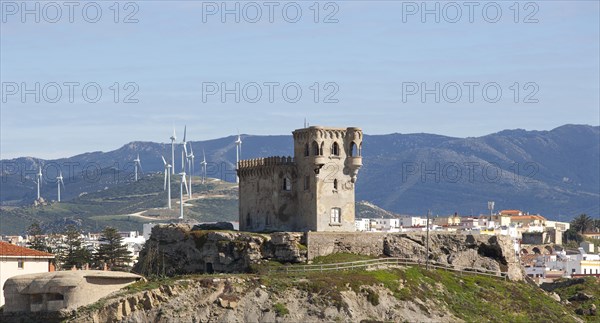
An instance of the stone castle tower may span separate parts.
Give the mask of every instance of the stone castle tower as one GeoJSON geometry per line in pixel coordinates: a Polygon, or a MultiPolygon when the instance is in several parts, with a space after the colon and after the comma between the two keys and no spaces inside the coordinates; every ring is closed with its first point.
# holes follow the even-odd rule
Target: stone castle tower
{"type": "Polygon", "coordinates": [[[294,157],[271,157],[240,161],[237,170],[240,179],[239,188],[239,215],[240,231],[355,231],[355,187],[358,171],[362,165],[361,155],[363,134],[359,128],[330,128],[314,126],[293,131],[294,147],[294,157]]]}

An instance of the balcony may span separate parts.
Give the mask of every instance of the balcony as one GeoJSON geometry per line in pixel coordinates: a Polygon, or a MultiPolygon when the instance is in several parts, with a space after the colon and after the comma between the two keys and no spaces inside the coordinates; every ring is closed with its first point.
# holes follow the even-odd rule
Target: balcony
{"type": "Polygon", "coordinates": [[[359,157],[348,157],[348,166],[352,168],[358,168],[362,167],[362,157],[358,156],[359,157]]]}

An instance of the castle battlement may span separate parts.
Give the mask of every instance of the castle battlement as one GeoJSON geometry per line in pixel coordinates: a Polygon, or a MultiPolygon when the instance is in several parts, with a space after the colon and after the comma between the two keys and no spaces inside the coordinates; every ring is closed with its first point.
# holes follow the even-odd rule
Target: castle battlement
{"type": "Polygon", "coordinates": [[[268,166],[291,165],[295,164],[294,158],[290,156],[272,156],[274,157],[259,158],[239,161],[238,170],[244,170],[253,168],[257,167],[268,166]]]}

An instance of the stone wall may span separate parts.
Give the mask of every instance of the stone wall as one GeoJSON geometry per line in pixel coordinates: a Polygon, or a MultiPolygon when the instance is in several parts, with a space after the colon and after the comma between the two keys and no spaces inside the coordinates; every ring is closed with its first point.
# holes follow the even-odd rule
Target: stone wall
{"type": "Polygon", "coordinates": [[[384,241],[387,233],[370,233],[348,232],[344,233],[326,232],[307,232],[308,261],[320,256],[325,256],[330,254],[343,252],[361,254],[375,256],[379,256],[384,254],[384,241]]]}

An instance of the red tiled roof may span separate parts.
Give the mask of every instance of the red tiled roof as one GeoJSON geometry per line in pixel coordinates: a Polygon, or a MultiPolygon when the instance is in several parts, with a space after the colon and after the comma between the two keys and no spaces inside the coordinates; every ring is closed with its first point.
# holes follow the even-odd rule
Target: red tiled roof
{"type": "Polygon", "coordinates": [[[54,257],[54,255],[50,253],[40,251],[15,245],[5,242],[0,242],[0,256],[26,256],[30,257],[34,256],[41,257],[54,257]]]}

